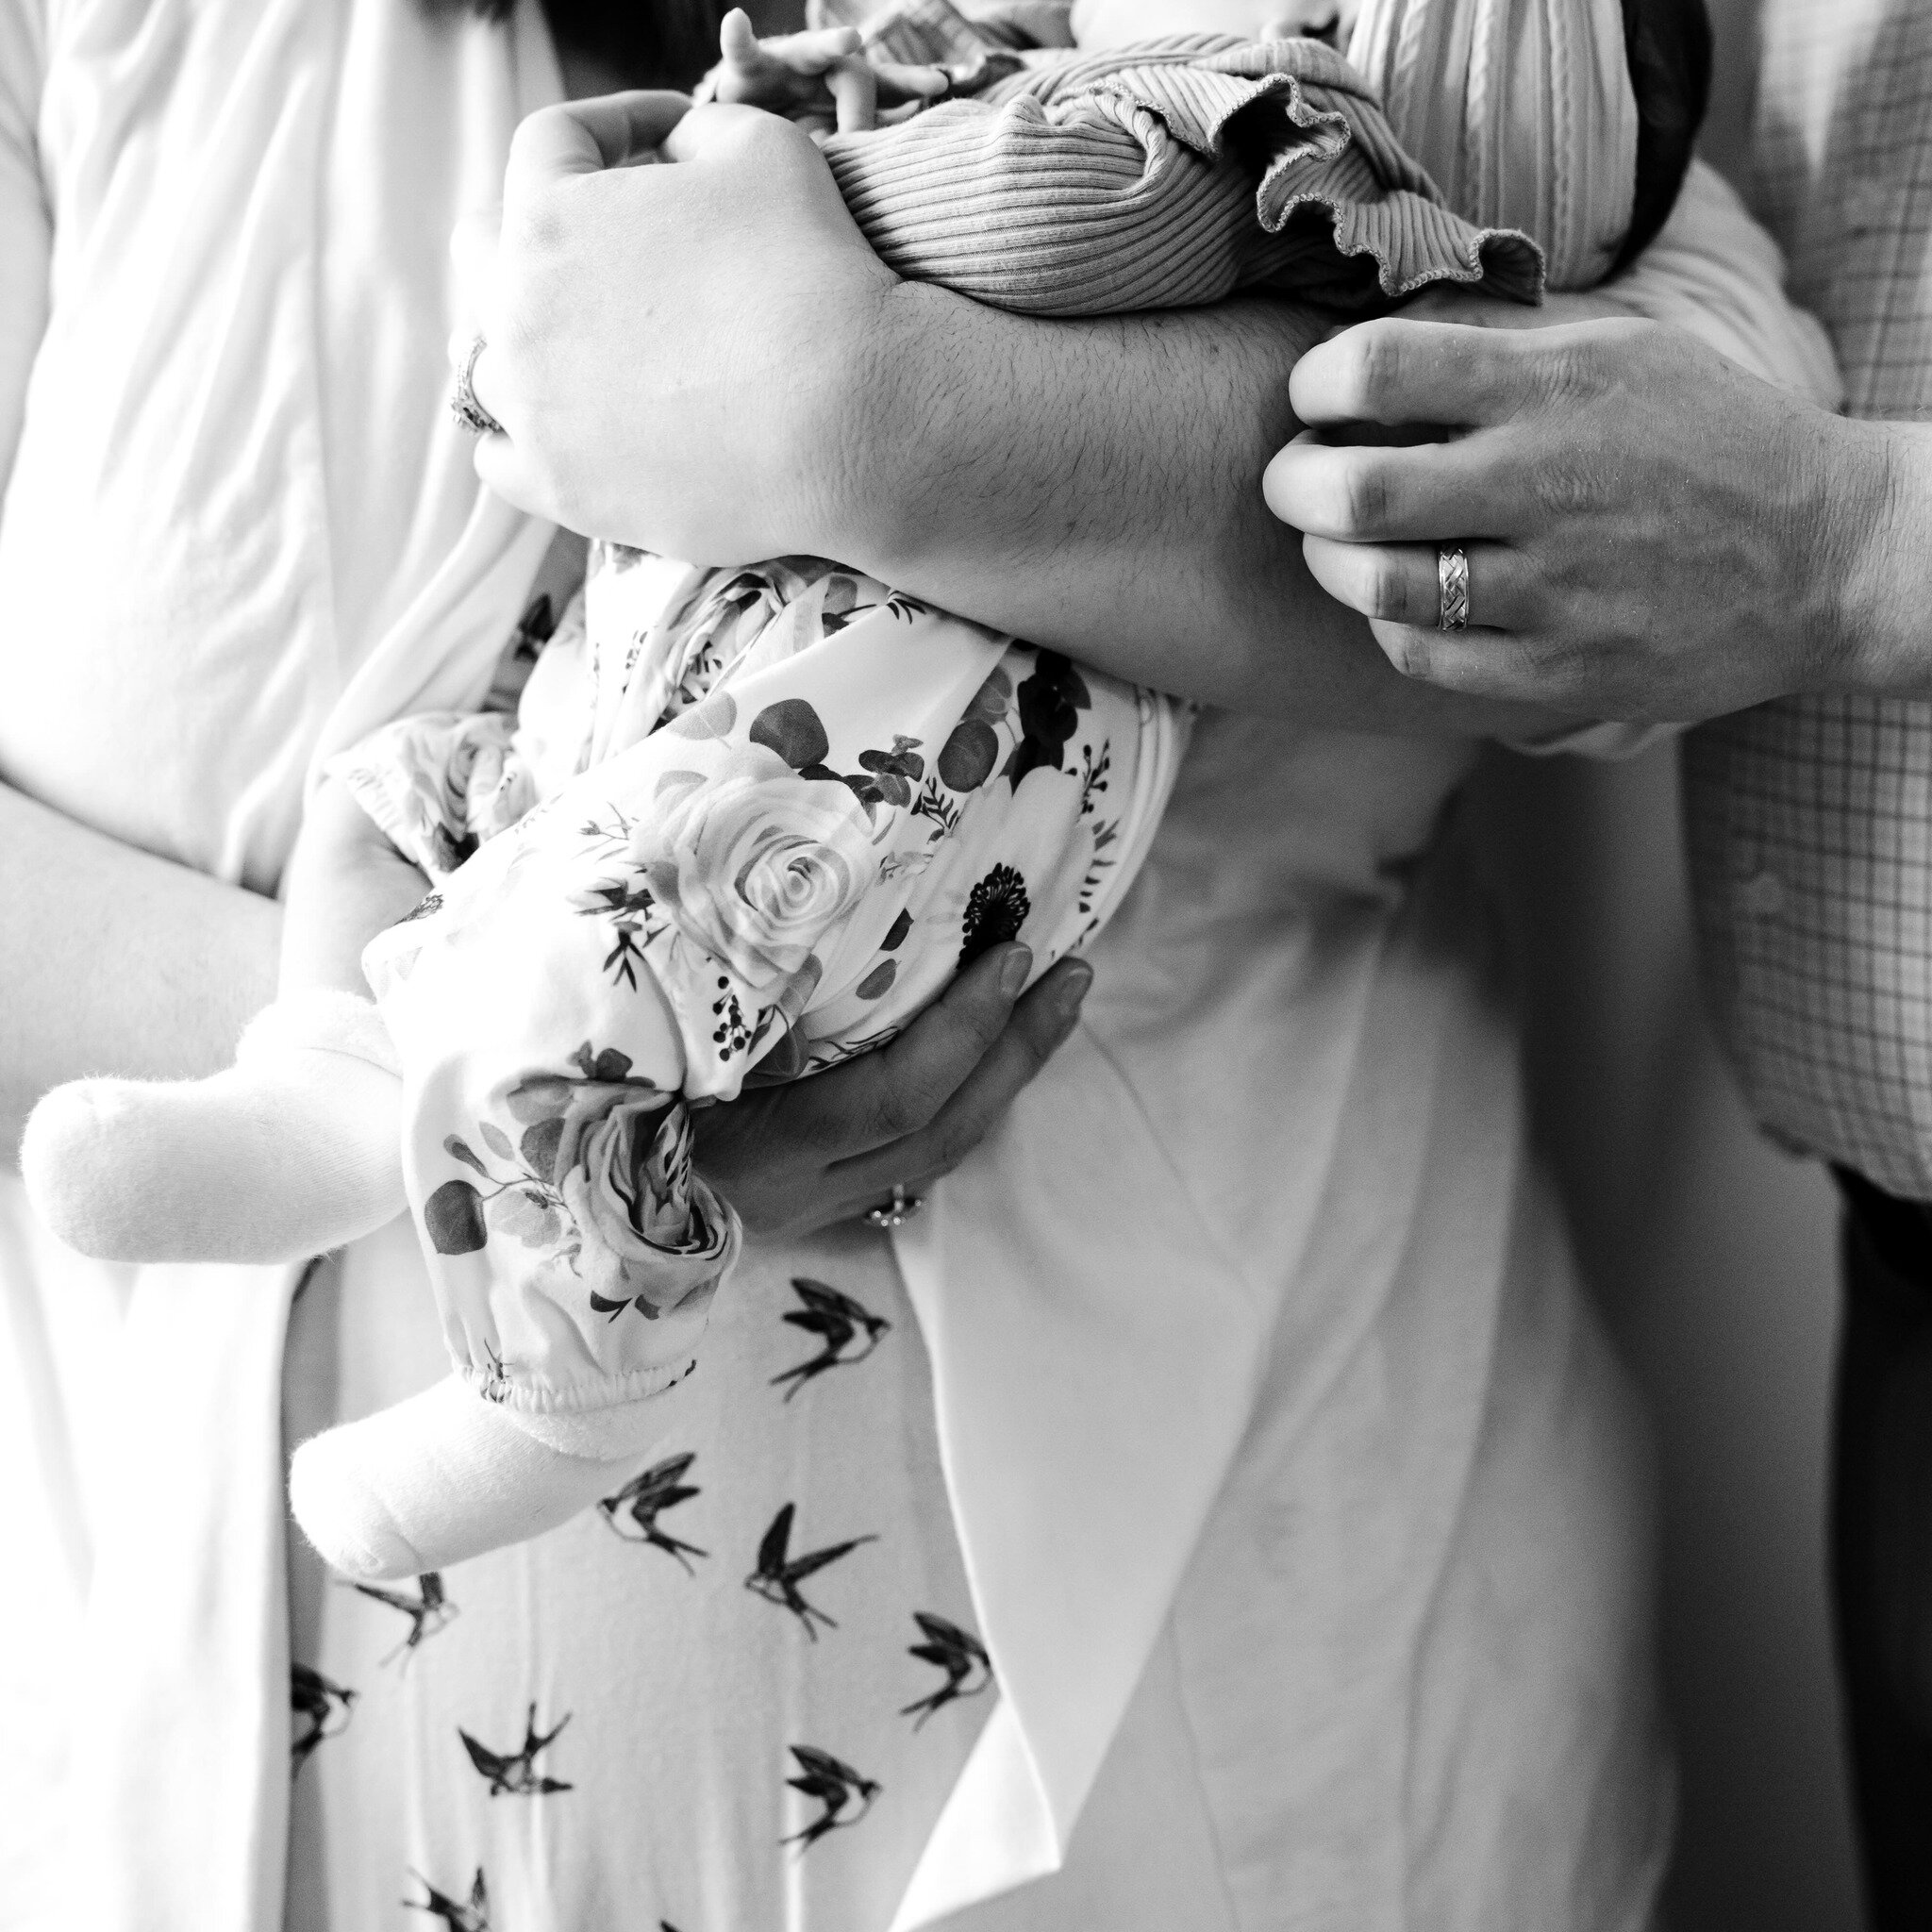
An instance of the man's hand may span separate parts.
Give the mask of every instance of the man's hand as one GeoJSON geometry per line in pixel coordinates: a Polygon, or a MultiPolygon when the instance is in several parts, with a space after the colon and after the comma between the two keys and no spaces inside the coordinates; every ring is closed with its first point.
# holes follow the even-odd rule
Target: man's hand
{"type": "Polygon", "coordinates": [[[826,494],[847,483],[826,425],[849,416],[883,304],[899,283],[862,240],[810,136],[774,116],[738,106],[691,107],[682,95],[633,92],[541,109],[518,127],[507,173],[500,238],[482,223],[458,234],[457,255],[485,347],[473,371],[476,398],[504,429],[478,441],[475,465],[484,481],[511,502],[574,529],[703,563],[740,562],[810,546],[826,494]]]}
{"type": "Polygon", "coordinates": [[[1897,453],[1883,430],[1837,418],[1757,380],[1679,331],[1641,321],[1603,321],[1523,332],[1390,318],[1350,328],[1305,356],[1291,378],[1290,400],[1307,429],[1274,458],[1263,482],[1269,508],[1304,532],[1307,567],[1332,596],[1368,616],[1382,650],[1407,675],[1460,692],[1536,701],[1579,717],[1686,721],[1726,712],[1792,691],[1850,682],[1897,684],[1910,670],[1887,658],[1883,616],[1901,595],[1896,573],[1874,553],[1872,536],[1900,510],[1897,453]],[[1471,628],[1441,632],[1437,545],[1457,541],[1468,554],[1471,628]],[[1425,430],[1434,439],[1399,447],[1356,440],[1360,425],[1425,430]]]}
{"type": "Polygon", "coordinates": [[[735,1102],[694,1111],[698,1166],[754,1233],[779,1237],[800,1234],[850,1219],[889,1200],[895,1184],[915,1194],[959,1164],[1072,1031],[1093,975],[1084,962],[1063,959],[1015,1003],[1031,963],[1027,948],[1010,943],[993,950],[969,969],[891,1044],[803,1081],[747,1093],[735,1102]]]}

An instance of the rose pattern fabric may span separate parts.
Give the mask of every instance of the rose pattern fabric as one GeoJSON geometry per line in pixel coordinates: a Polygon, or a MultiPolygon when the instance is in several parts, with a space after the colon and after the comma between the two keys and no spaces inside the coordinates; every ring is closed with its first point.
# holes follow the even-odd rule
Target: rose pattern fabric
{"type": "Polygon", "coordinates": [[[679,1305],[692,1290],[713,1282],[729,1268],[741,1243],[737,1216],[693,1172],[690,1113],[681,1100],[655,1104],[632,1102],[615,1105],[583,1133],[575,1148],[559,1148],[559,1182],[563,1200],[585,1241],[578,1264],[594,1309],[614,1312],[627,1304],[650,1320],[679,1305]]]}
{"type": "Polygon", "coordinates": [[[540,1408],[635,1399],[687,1373],[718,1284],[739,1255],[738,1218],[692,1169],[690,1104],[733,1097],[746,1081],[802,1077],[888,1041],[966,964],[1007,939],[1025,941],[1038,973],[1086,940],[1119,900],[1157,824],[1187,736],[1186,708],[974,625],[823,559],[784,558],[738,570],[691,571],[646,554],[594,546],[591,576],[530,673],[517,721],[436,733],[396,726],[346,763],[372,791],[433,803],[441,817],[417,854],[477,844],[412,919],[376,939],[363,962],[404,1063],[410,1177],[446,1326],[462,1373],[491,1398],[540,1408]],[[494,821],[525,796],[531,807],[499,835],[494,821]]]}
{"type": "Polygon", "coordinates": [[[709,774],[675,771],[659,781],[651,813],[632,834],[630,859],[679,934],[729,966],[747,985],[762,990],[799,973],[822,939],[858,904],[877,874],[876,831],[849,790],[802,777],[782,758],[759,744],[746,744],[709,774]]]}

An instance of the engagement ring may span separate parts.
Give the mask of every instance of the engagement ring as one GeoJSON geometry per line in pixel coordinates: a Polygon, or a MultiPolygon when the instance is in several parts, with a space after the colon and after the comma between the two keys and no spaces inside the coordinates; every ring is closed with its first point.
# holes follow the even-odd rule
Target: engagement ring
{"type": "Polygon", "coordinates": [[[487,341],[479,332],[473,341],[458,370],[451,404],[452,412],[463,426],[476,436],[504,433],[503,426],[477,400],[473,384],[474,370],[487,341]]]}
{"type": "Polygon", "coordinates": [[[894,1184],[890,1204],[868,1210],[863,1217],[869,1224],[883,1231],[890,1231],[905,1224],[920,1213],[925,1204],[923,1197],[908,1195],[903,1186],[894,1184]]]}

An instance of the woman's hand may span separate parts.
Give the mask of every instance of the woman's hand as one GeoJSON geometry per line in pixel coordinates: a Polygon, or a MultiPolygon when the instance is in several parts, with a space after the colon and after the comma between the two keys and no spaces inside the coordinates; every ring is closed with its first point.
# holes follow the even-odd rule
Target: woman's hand
{"type": "Polygon", "coordinates": [[[889,1201],[895,1184],[914,1195],[963,1160],[1072,1031],[1091,979],[1091,968],[1077,960],[1062,960],[1019,999],[1031,958],[1024,945],[996,947],[968,970],[890,1045],[803,1081],[747,1093],[736,1101],[693,1112],[698,1165],[708,1180],[736,1207],[749,1232],[773,1237],[795,1236],[848,1220],[889,1201]]]}
{"type": "Polygon", "coordinates": [[[502,497],[569,528],[708,565],[818,548],[832,553],[824,501],[853,483],[835,425],[851,425],[865,359],[875,352],[881,307],[899,284],[860,236],[811,137],[776,117],[741,107],[692,107],[681,94],[627,93],[541,109],[517,129],[507,172],[500,236],[487,220],[459,230],[455,251],[483,349],[472,373],[477,401],[504,428],[477,442],[476,471],[502,497]]]}

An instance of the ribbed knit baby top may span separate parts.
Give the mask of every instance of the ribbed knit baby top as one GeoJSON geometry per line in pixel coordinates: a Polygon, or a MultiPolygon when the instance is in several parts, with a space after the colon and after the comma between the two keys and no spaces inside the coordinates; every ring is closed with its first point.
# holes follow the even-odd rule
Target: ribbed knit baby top
{"type": "Polygon", "coordinates": [[[943,67],[952,81],[951,96],[898,124],[825,137],[823,149],[853,216],[882,260],[905,277],[932,281],[1000,308],[1045,316],[1089,315],[1209,304],[1241,289],[1272,289],[1355,311],[1440,282],[1470,284],[1530,304],[1541,298],[1545,260],[1536,242],[1517,229],[1479,226],[1448,208],[1432,179],[1400,146],[1368,82],[1339,54],[1312,39],[1250,42],[1221,35],[1190,33],[1091,54],[1037,42],[1065,20],[1063,9],[1041,6],[969,20],[944,0],[913,0],[880,16],[849,0],[833,0],[828,17],[864,23],[866,47],[879,59],[943,67]]]}

